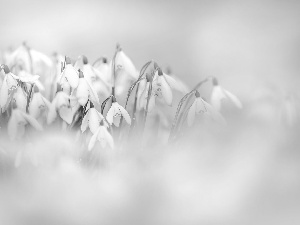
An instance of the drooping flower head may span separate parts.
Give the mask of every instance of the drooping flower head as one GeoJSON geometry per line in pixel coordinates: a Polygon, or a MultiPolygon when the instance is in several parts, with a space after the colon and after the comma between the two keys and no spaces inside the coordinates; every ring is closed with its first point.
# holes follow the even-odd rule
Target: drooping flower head
{"type": "Polygon", "coordinates": [[[86,104],[89,99],[94,103],[92,104],[99,104],[99,99],[97,94],[92,85],[84,76],[83,72],[80,69],[79,71],[79,82],[76,90],[76,94],[75,95],[77,99],[79,104],[82,106],[86,105],[86,104]]]}
{"type": "Polygon", "coordinates": [[[5,75],[2,84],[0,94],[0,104],[2,111],[6,111],[6,107],[9,102],[8,103],[9,98],[14,90],[17,89],[18,85],[18,77],[12,73],[10,71],[7,65],[2,65],[1,67],[4,71],[5,75]]]}
{"type": "Polygon", "coordinates": [[[238,98],[230,92],[225,89],[219,85],[217,79],[215,78],[213,78],[213,88],[211,98],[211,103],[219,112],[221,109],[221,107],[222,101],[226,99],[232,102],[236,107],[241,108],[242,108],[242,104],[238,98]]]}
{"type": "Polygon", "coordinates": [[[67,124],[71,124],[73,120],[73,117],[76,111],[77,111],[77,107],[76,106],[72,107],[71,104],[71,99],[72,97],[68,95],[64,92],[63,91],[59,91],[56,95],[51,104],[47,119],[47,123],[50,124],[55,120],[57,116],[57,111],[59,115],[67,124]]]}
{"type": "Polygon", "coordinates": [[[52,60],[46,55],[40,52],[29,47],[28,47],[26,43],[23,43],[10,54],[7,57],[7,65],[11,67],[17,65],[21,67],[24,70],[31,73],[38,73],[38,74],[43,71],[44,66],[51,68],[53,64],[52,60]]]}
{"type": "Polygon", "coordinates": [[[88,150],[92,150],[94,147],[97,140],[98,140],[102,148],[106,148],[106,146],[109,146],[112,150],[114,147],[114,141],[112,135],[108,132],[107,127],[103,120],[100,123],[100,125],[95,132],[91,138],[88,146],[88,150]]]}
{"type": "Polygon", "coordinates": [[[29,105],[29,114],[36,119],[38,119],[44,114],[49,111],[51,107],[51,103],[41,94],[37,86],[35,86],[34,89],[34,93],[32,97],[31,101],[29,105]]]}
{"type": "Polygon", "coordinates": [[[210,118],[217,122],[221,124],[226,124],[225,120],[221,114],[213,108],[213,107],[200,97],[200,94],[197,90],[195,93],[195,97],[196,97],[193,103],[189,109],[187,116],[187,122],[189,126],[192,126],[194,122],[197,115],[198,115],[210,118]]]}
{"type": "Polygon", "coordinates": [[[23,137],[25,133],[25,128],[27,124],[29,124],[37,130],[41,131],[42,130],[43,130],[42,126],[40,125],[36,119],[31,116],[27,114],[23,111],[19,109],[16,108],[12,110],[12,113],[10,118],[8,122],[8,133],[11,140],[14,140],[19,139],[23,137]]]}
{"type": "Polygon", "coordinates": [[[95,109],[93,105],[89,108],[82,121],[81,127],[81,131],[84,132],[89,126],[90,131],[94,134],[97,130],[101,121],[105,120],[104,119],[103,115],[95,109]]]}
{"type": "Polygon", "coordinates": [[[77,87],[79,83],[79,76],[77,71],[71,63],[71,59],[68,57],[66,57],[65,60],[65,67],[63,71],[62,72],[60,80],[60,84],[62,87],[63,91],[70,94],[71,88],[73,89],[77,88],[77,87]]]}
{"type": "Polygon", "coordinates": [[[131,119],[127,111],[120,105],[118,103],[116,100],[116,99],[113,95],[112,100],[112,104],[108,112],[106,117],[107,121],[110,125],[114,124],[117,128],[119,125],[121,116],[123,116],[125,120],[128,124],[131,124],[131,119]]]}
{"type": "Polygon", "coordinates": [[[16,91],[13,95],[13,100],[15,101],[16,105],[17,108],[24,112],[26,112],[27,102],[27,98],[26,94],[22,88],[20,87],[18,87],[16,91]]]}

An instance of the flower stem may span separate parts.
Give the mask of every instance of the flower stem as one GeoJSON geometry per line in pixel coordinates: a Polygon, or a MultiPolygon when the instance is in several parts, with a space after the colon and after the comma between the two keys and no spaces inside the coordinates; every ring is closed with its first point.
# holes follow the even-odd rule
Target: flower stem
{"type": "MultiPolygon", "coordinates": [[[[139,77],[138,77],[137,81],[132,84],[128,91],[127,98],[126,97],[125,107],[124,107],[127,111],[127,107],[130,96],[136,85],[137,85],[135,97],[135,99],[133,111],[132,118],[136,118],[135,117],[137,102],[137,95],[139,86],[139,82],[144,78],[142,78],[146,70],[152,62],[152,61],[153,60],[149,61],[141,68],[139,77]]],[[[121,116],[120,125],[121,128],[122,126],[123,120],[123,116],[121,116]]],[[[133,127],[132,125],[131,127],[133,127]]]]}
{"type": "Polygon", "coordinates": [[[174,120],[173,121],[169,137],[169,142],[173,141],[181,127],[183,122],[184,121],[186,117],[186,113],[189,108],[189,104],[191,96],[193,96],[197,90],[199,88],[205,83],[214,78],[213,76],[210,76],[201,81],[188,93],[181,99],[178,105],[174,120]],[[184,104],[185,102],[185,106],[184,104]]]}
{"type": "Polygon", "coordinates": [[[144,114],[142,125],[141,130],[141,140],[143,140],[143,135],[147,119],[148,113],[148,109],[151,96],[152,92],[152,82],[149,82],[149,86],[147,99],[146,108],[144,114]]]}

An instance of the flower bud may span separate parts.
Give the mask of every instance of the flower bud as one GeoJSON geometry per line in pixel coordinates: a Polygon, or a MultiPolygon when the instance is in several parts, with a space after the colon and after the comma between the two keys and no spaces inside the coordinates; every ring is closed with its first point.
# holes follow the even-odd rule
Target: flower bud
{"type": "Polygon", "coordinates": [[[200,96],[199,90],[198,92],[196,89],[195,96],[197,98],[201,97],[200,96]]]}
{"type": "Polygon", "coordinates": [[[103,57],[102,60],[103,63],[107,63],[107,58],[105,57],[103,57]]]}
{"type": "Polygon", "coordinates": [[[112,101],[113,103],[117,101],[116,100],[115,96],[112,96],[112,101]]]}

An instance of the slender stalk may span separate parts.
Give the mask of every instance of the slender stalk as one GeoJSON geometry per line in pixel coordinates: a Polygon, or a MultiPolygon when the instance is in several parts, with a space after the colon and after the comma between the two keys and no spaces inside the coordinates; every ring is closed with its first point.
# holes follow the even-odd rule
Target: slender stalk
{"type": "Polygon", "coordinates": [[[149,104],[152,92],[152,82],[148,82],[149,84],[148,94],[147,99],[146,108],[144,114],[143,123],[142,121],[141,136],[143,140],[143,135],[147,119],[148,113],[149,104]]]}
{"type": "Polygon", "coordinates": [[[34,84],[31,84],[31,87],[27,97],[27,99],[26,112],[29,113],[29,106],[33,92],[34,84]]]}
{"type": "Polygon", "coordinates": [[[112,60],[112,93],[111,93],[114,97],[115,95],[115,86],[116,72],[115,63],[118,52],[121,50],[119,44],[117,44],[116,49],[114,56],[112,60]]]}
{"type": "MultiPolygon", "coordinates": [[[[144,78],[142,78],[146,70],[153,61],[151,60],[150,60],[141,68],[139,77],[138,77],[137,81],[132,84],[128,91],[127,98],[126,97],[125,107],[124,107],[127,111],[127,107],[130,96],[136,85],[137,85],[137,89],[136,90],[134,106],[133,111],[132,118],[135,117],[137,101],[137,95],[139,86],[139,82],[144,78]]],[[[123,120],[123,116],[121,116],[120,125],[121,128],[122,126],[123,120]]]]}
{"type": "Polygon", "coordinates": [[[204,83],[208,82],[209,80],[215,78],[212,76],[210,76],[201,81],[188,93],[181,99],[178,105],[177,109],[172,125],[169,137],[169,142],[170,142],[174,139],[177,134],[178,130],[181,128],[182,124],[186,117],[186,113],[188,109],[190,98],[194,93],[195,95],[196,90],[201,87],[204,83]],[[184,102],[185,104],[183,108],[183,106],[184,102]]]}
{"type": "Polygon", "coordinates": [[[101,114],[103,115],[104,114],[104,110],[107,102],[109,99],[113,97],[113,95],[110,96],[106,99],[105,99],[101,105],[101,114]]]}

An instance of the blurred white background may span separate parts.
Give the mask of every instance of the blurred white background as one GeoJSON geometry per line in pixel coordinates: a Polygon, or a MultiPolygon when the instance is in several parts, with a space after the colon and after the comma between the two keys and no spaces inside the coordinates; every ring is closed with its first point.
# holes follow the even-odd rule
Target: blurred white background
{"type": "Polygon", "coordinates": [[[154,59],[163,66],[170,66],[174,74],[183,78],[190,85],[208,75],[218,76],[224,85],[242,97],[248,96],[252,89],[269,82],[284,88],[297,88],[299,68],[300,48],[299,42],[300,2],[296,0],[279,1],[275,0],[236,1],[230,0],[168,1],[139,1],[135,0],[125,1],[62,1],[54,0],[50,1],[30,0],[19,1],[13,0],[1,1],[0,25],[1,29],[0,49],[3,50],[11,46],[15,47],[25,41],[33,48],[50,54],[55,51],[68,55],[74,58],[81,54],[87,55],[92,61],[100,56],[105,55],[111,58],[118,41],[139,69],[148,59],[154,59]]]}

